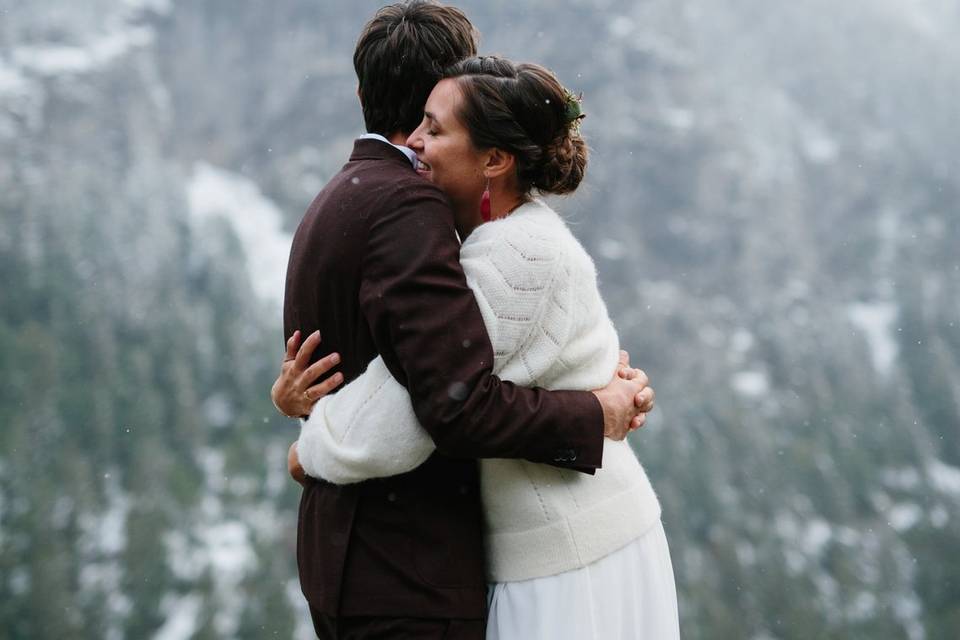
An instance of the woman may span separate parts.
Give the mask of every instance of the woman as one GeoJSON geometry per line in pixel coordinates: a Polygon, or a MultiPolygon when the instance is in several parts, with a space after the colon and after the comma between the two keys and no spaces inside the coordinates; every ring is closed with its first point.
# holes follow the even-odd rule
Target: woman
{"type": "MultiPolygon", "coordinates": [[[[574,192],[586,171],[587,148],[579,132],[580,103],[543,67],[486,57],[466,60],[450,69],[428,97],[424,120],[407,142],[419,157],[418,171],[443,189],[451,201],[463,242],[461,259],[468,283],[476,295],[495,351],[494,373],[521,385],[561,389],[593,389],[604,385],[618,368],[619,341],[599,293],[594,264],[559,216],[534,194],[574,192]]],[[[593,476],[521,460],[481,460],[481,478],[490,582],[487,638],[644,638],[663,640],[679,637],[673,576],[657,499],[643,470],[627,443],[607,440],[604,446],[603,467],[593,476]]],[[[433,452],[433,442],[417,423],[406,392],[377,357],[365,373],[334,395],[322,398],[313,409],[291,454],[309,474],[340,484],[402,473],[420,465],[433,452]]],[[[281,405],[282,412],[297,416],[310,408],[281,405]]],[[[457,381],[451,381],[450,394],[458,394],[457,381]]]]}

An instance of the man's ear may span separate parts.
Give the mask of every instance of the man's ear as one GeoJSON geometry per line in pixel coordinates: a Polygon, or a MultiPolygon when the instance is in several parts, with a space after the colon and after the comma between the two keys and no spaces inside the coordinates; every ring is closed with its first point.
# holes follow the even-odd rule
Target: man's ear
{"type": "Polygon", "coordinates": [[[514,170],[515,166],[515,155],[497,148],[493,148],[487,152],[487,157],[484,166],[484,176],[489,179],[497,178],[514,170]]]}

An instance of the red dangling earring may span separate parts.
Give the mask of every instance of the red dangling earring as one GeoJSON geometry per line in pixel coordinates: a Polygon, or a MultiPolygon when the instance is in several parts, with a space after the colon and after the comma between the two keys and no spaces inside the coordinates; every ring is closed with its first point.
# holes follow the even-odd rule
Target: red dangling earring
{"type": "Polygon", "coordinates": [[[489,222],[491,219],[491,206],[490,202],[489,179],[488,177],[485,189],[482,195],[480,209],[481,217],[484,222],[489,222]]]}

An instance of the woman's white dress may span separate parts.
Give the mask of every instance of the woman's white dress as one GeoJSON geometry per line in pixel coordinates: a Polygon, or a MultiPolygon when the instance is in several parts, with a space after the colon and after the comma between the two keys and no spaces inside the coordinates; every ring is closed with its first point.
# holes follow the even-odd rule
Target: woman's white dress
{"type": "Polygon", "coordinates": [[[488,592],[489,609],[486,636],[487,640],[679,640],[678,610],[673,572],[666,538],[662,524],[658,522],[651,530],[625,547],[584,567],[555,575],[527,580],[490,584],[488,592]]]}

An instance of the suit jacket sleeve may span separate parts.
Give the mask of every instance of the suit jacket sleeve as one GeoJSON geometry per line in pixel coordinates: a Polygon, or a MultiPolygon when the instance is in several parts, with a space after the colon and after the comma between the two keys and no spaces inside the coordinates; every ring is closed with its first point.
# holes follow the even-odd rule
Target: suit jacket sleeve
{"type": "Polygon", "coordinates": [[[459,259],[459,248],[448,203],[436,187],[419,181],[397,187],[385,212],[370,221],[360,292],[360,305],[381,356],[392,375],[407,388],[415,414],[442,454],[459,457],[521,458],[591,472],[601,465],[603,442],[603,413],[598,401],[591,392],[526,389],[501,380],[492,374],[493,352],[477,302],[467,284],[459,259]]]}

